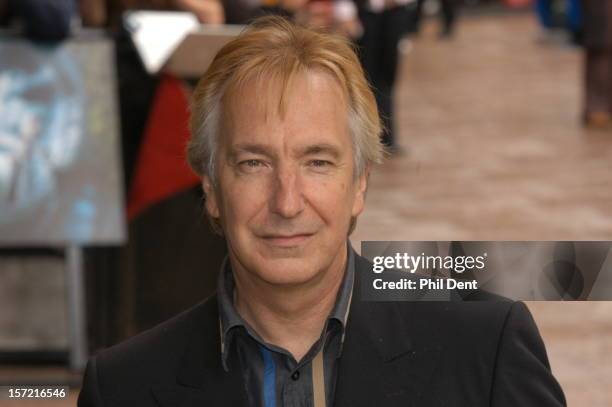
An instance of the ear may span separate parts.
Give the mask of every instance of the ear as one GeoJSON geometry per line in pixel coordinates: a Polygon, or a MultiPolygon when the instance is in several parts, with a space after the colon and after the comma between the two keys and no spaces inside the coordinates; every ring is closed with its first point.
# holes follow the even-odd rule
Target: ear
{"type": "Polygon", "coordinates": [[[356,181],[356,186],[355,197],[351,214],[354,218],[360,215],[364,208],[365,204],[365,200],[367,189],[370,171],[370,166],[368,163],[362,173],[356,181]]]}
{"type": "Polygon", "coordinates": [[[204,190],[205,196],[205,203],[206,209],[209,215],[213,218],[219,219],[220,215],[218,197],[216,193],[216,190],[212,182],[212,181],[208,175],[204,175],[202,179],[202,185],[204,190]]]}

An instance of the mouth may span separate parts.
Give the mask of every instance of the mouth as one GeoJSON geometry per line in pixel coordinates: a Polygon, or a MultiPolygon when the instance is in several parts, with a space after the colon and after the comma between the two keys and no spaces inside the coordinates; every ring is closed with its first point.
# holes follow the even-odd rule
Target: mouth
{"type": "Polygon", "coordinates": [[[281,235],[268,235],[262,236],[263,240],[269,244],[273,246],[285,248],[295,247],[303,244],[307,242],[313,235],[312,233],[301,233],[303,234],[281,235]]]}

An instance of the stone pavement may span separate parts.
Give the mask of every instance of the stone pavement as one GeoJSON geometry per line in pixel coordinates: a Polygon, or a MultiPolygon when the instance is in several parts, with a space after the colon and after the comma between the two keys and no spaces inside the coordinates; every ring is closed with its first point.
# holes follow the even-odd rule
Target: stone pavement
{"type": "Polygon", "coordinates": [[[407,155],[390,159],[372,173],[365,213],[360,218],[353,240],[516,240],[612,239],[612,133],[584,131],[580,126],[581,84],[581,55],[578,49],[536,44],[538,28],[530,15],[503,17],[475,17],[460,21],[457,39],[439,42],[433,33],[424,35],[405,48],[396,97],[399,144],[407,149],[407,155]]]}

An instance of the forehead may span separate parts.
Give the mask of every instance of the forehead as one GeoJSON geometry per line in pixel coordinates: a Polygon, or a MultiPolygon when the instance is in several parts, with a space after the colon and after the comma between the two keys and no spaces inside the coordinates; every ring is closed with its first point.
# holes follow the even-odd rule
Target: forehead
{"type": "Polygon", "coordinates": [[[288,81],[264,76],[246,81],[242,86],[227,93],[223,103],[221,144],[229,145],[244,141],[273,144],[278,143],[333,142],[341,146],[351,146],[348,130],[348,110],[345,96],[342,88],[333,76],[323,71],[299,72],[288,81]]]}

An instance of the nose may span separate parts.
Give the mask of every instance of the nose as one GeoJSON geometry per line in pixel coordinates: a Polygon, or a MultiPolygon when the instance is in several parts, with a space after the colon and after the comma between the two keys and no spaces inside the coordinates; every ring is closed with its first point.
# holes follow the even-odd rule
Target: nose
{"type": "Polygon", "coordinates": [[[272,211],[284,218],[293,218],[300,214],[304,209],[305,205],[302,188],[297,170],[288,166],[277,170],[271,200],[271,207],[272,211]]]}

